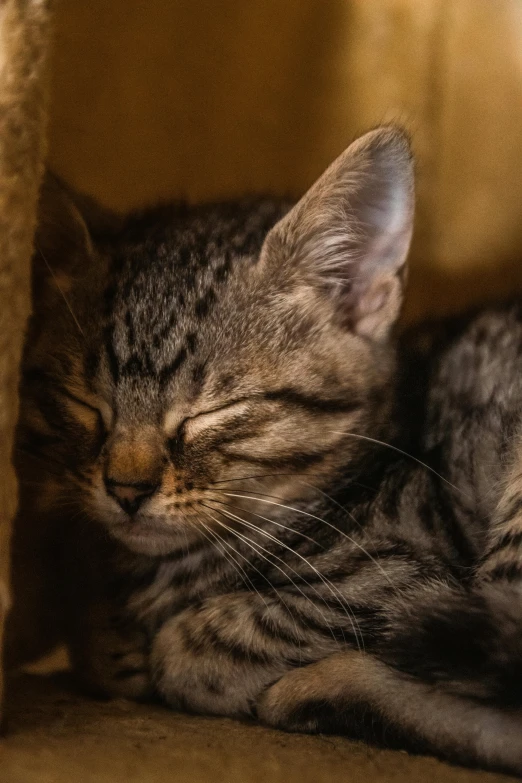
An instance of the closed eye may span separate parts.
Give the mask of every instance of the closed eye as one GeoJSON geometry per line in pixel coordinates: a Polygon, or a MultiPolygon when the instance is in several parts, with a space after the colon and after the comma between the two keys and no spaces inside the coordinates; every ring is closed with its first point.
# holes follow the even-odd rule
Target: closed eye
{"type": "MultiPolygon", "coordinates": [[[[250,395],[227,403],[209,411],[204,411],[193,416],[184,418],[176,427],[176,433],[172,440],[178,442],[184,441],[189,442],[204,432],[210,435],[222,430],[228,425],[238,425],[248,417],[252,416],[254,409],[261,413],[263,419],[270,418],[274,415],[273,405],[281,406],[288,411],[300,411],[309,415],[340,414],[347,414],[357,411],[362,405],[361,400],[353,397],[344,398],[323,398],[319,396],[311,395],[289,388],[274,390],[250,395]],[[262,408],[257,407],[263,404],[262,408]]],[[[169,429],[169,416],[167,413],[166,428],[169,429]]]]}
{"type": "Polygon", "coordinates": [[[249,414],[251,409],[252,403],[250,398],[235,401],[210,411],[200,413],[193,417],[186,418],[180,426],[181,433],[185,442],[189,442],[199,436],[202,432],[207,431],[211,433],[217,430],[222,430],[225,425],[235,423],[249,414]]]}
{"type": "Polygon", "coordinates": [[[97,400],[97,404],[86,400],[75,395],[69,389],[62,387],[59,392],[65,399],[68,408],[73,417],[78,420],[90,431],[94,430],[100,422],[107,431],[112,423],[112,412],[109,406],[103,400],[97,400]]]}

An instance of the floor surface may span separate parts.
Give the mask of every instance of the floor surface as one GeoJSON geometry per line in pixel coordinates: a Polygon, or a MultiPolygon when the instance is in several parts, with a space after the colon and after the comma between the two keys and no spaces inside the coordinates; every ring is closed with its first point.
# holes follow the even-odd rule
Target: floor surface
{"type": "Polygon", "coordinates": [[[138,705],[123,701],[99,702],[86,699],[75,691],[66,675],[45,676],[24,674],[11,681],[8,694],[8,734],[0,743],[0,783],[199,783],[366,783],[412,782],[417,783],[498,783],[512,779],[504,776],[466,770],[441,763],[431,758],[413,757],[403,752],[380,750],[341,738],[287,734],[238,721],[181,715],[160,707],[138,705]]]}

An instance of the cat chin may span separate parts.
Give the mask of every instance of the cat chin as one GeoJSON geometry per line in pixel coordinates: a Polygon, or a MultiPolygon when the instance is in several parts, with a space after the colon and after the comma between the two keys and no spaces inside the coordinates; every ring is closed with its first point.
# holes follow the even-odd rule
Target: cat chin
{"type": "Polygon", "coordinates": [[[110,530],[111,535],[128,549],[134,553],[154,557],[166,555],[177,549],[179,545],[176,536],[156,532],[138,531],[133,531],[129,528],[123,529],[114,528],[110,530]]]}

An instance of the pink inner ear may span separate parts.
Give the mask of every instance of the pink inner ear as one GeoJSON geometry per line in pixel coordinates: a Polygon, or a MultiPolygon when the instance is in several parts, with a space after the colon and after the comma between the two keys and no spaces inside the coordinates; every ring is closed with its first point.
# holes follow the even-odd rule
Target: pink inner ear
{"type": "MultiPolygon", "coordinates": [[[[311,281],[330,293],[340,312],[340,319],[357,329],[357,322],[373,313],[383,312],[381,321],[375,316],[371,322],[380,338],[397,317],[402,279],[398,274],[405,263],[413,229],[414,200],[413,165],[406,137],[397,129],[383,128],[368,134],[350,146],[327,170],[293,209],[272,231],[267,242],[279,248],[283,264],[297,268],[311,281]]],[[[365,333],[370,327],[370,321],[365,321],[365,333]]]]}
{"type": "Polygon", "coordinates": [[[361,312],[367,315],[373,314],[381,309],[386,303],[388,292],[381,282],[379,286],[372,289],[364,296],[361,305],[361,312]]]}
{"type": "Polygon", "coordinates": [[[356,303],[356,315],[353,319],[352,327],[355,332],[363,336],[379,341],[385,340],[388,336],[390,329],[398,318],[402,304],[403,295],[402,282],[399,275],[388,272],[384,272],[372,279],[369,286],[364,289],[356,303]]]}

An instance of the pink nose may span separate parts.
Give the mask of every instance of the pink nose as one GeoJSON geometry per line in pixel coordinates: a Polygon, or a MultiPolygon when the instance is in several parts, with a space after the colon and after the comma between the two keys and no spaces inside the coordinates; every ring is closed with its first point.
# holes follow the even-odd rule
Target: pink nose
{"type": "Polygon", "coordinates": [[[153,495],[157,489],[157,485],[139,482],[128,484],[119,483],[108,477],[105,480],[105,484],[108,494],[112,496],[126,513],[130,515],[135,514],[144,501],[153,495]]]}

